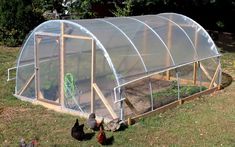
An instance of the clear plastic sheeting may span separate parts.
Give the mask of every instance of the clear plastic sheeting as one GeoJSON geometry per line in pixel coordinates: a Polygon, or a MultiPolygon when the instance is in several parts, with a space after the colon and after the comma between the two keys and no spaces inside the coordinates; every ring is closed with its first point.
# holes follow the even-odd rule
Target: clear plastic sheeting
{"type": "MultiPolygon", "coordinates": [[[[191,84],[195,84],[193,76],[196,76],[196,85],[200,86],[205,85],[209,86],[217,69],[219,62],[216,57],[220,56],[214,43],[208,34],[198,23],[187,17],[179,14],[171,13],[164,13],[156,15],[151,15],[128,17],[123,17],[83,20],[52,20],[44,22],[34,29],[28,37],[23,46],[17,63],[16,86],[16,94],[31,99],[37,99],[37,96],[48,101],[53,102],[66,108],[85,113],[91,113],[91,80],[92,72],[91,68],[92,60],[92,41],[95,41],[95,71],[94,76],[95,82],[108,102],[104,102],[96,95],[94,102],[95,110],[98,115],[111,118],[110,111],[106,109],[110,106],[119,117],[123,115],[132,115],[132,111],[126,103],[123,106],[122,102],[127,97],[137,110],[142,112],[155,109],[177,99],[182,96],[178,89],[185,88],[184,83],[191,84]],[[197,66],[195,72],[194,63],[200,63],[204,70],[197,66]],[[171,96],[167,95],[169,90],[176,90],[171,96]],[[70,82],[62,85],[65,80],[70,82]],[[165,78],[168,74],[171,78],[165,78]],[[103,103],[110,103],[108,106],[103,103]],[[170,69],[170,73],[165,73],[170,69]]],[[[214,79],[217,83],[219,79],[214,79]]]]}
{"type": "Polygon", "coordinates": [[[204,28],[201,27],[198,23],[187,17],[179,14],[171,13],[162,13],[164,14],[159,14],[159,16],[165,17],[169,19],[170,19],[176,23],[183,29],[184,29],[187,34],[190,38],[193,43],[194,43],[198,56],[198,60],[210,57],[212,57],[219,54],[217,49],[216,46],[211,38],[204,28]]]}

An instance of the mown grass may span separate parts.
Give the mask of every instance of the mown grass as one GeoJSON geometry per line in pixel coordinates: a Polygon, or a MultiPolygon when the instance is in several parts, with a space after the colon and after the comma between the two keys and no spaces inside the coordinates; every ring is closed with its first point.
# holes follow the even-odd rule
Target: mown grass
{"type": "MultiPolygon", "coordinates": [[[[125,129],[126,130],[113,133],[108,131],[106,136],[114,136],[113,146],[235,146],[235,83],[233,82],[230,86],[212,95],[204,96],[161,114],[156,115],[148,118],[143,119],[138,123],[125,129]]],[[[55,145],[60,146],[99,146],[94,135],[91,140],[79,142],[70,136],[70,130],[74,123],[76,116],[58,113],[47,109],[41,106],[37,106],[30,103],[21,101],[12,96],[14,89],[14,82],[6,82],[7,68],[13,66],[19,50],[18,48],[12,48],[0,47],[0,81],[0,146],[2,145],[17,146],[20,139],[23,138],[28,142],[35,137],[39,139],[39,146],[51,146],[55,145]]],[[[225,71],[235,78],[235,53],[224,53],[222,59],[222,64],[225,71]]],[[[84,132],[91,132],[86,127],[84,132]]],[[[84,122],[86,121],[80,118],[80,122],[84,122]]]]}

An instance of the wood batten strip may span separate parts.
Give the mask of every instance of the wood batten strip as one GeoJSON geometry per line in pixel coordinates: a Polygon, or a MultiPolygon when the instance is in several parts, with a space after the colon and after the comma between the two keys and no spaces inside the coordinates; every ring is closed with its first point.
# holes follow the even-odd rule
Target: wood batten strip
{"type": "Polygon", "coordinates": [[[62,36],[66,38],[76,39],[89,40],[93,40],[91,39],[93,38],[84,36],[72,35],[65,34],[62,36]]]}

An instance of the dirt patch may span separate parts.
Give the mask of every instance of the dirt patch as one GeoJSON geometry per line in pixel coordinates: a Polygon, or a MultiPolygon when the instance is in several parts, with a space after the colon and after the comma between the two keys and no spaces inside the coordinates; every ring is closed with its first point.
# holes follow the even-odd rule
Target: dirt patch
{"type": "Polygon", "coordinates": [[[22,112],[25,112],[29,110],[24,108],[20,108],[6,107],[7,108],[0,107],[0,119],[3,120],[5,121],[3,122],[11,122],[14,118],[14,117],[18,115],[22,115],[22,112]]]}
{"type": "MultiPolygon", "coordinates": [[[[152,79],[143,80],[133,84],[126,86],[124,90],[124,94],[125,98],[129,98],[128,99],[139,112],[145,112],[150,110],[151,108],[150,89],[150,81],[153,93],[157,92],[169,87],[172,83],[172,81],[167,81],[162,79],[150,78],[152,79]]],[[[163,105],[166,103],[170,103],[168,102],[173,100],[171,100],[166,98],[164,100],[162,99],[157,100],[155,99],[153,103],[154,103],[154,109],[163,105]]],[[[126,116],[130,116],[134,114],[132,112],[127,105],[125,105],[125,114],[126,116]]]]}

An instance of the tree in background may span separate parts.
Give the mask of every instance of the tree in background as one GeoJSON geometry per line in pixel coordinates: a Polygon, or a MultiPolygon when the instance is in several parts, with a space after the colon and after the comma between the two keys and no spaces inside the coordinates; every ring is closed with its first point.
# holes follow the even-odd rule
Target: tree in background
{"type": "Polygon", "coordinates": [[[123,4],[119,5],[115,2],[114,4],[115,6],[115,10],[111,13],[115,14],[113,15],[117,17],[122,16],[130,16],[132,14],[132,10],[133,4],[134,3],[133,0],[127,0],[121,3],[123,4]]]}
{"type": "Polygon", "coordinates": [[[44,20],[55,19],[67,19],[65,18],[73,19],[96,18],[105,17],[138,15],[155,14],[166,12],[174,12],[183,14],[195,20],[205,28],[214,30],[235,32],[234,21],[231,19],[235,17],[235,0],[104,0],[106,1],[100,0],[0,0],[0,43],[10,46],[15,46],[21,44],[23,39],[30,30],[31,30],[44,20]]]}
{"type": "Polygon", "coordinates": [[[33,11],[32,2],[31,0],[1,0],[0,3],[0,41],[3,45],[12,46],[17,46],[22,43],[22,42],[27,34],[36,26],[44,20],[38,12],[33,11]]]}
{"type": "Polygon", "coordinates": [[[156,14],[160,13],[169,12],[179,13],[187,16],[193,19],[207,29],[223,31],[235,32],[234,21],[230,20],[235,17],[235,0],[114,0],[116,3],[116,8],[113,13],[115,16],[138,15],[156,14]]]}
{"type": "Polygon", "coordinates": [[[82,0],[84,1],[77,0],[73,0],[75,1],[71,1],[68,5],[68,10],[67,8],[68,13],[71,17],[73,19],[80,19],[91,18],[95,18],[97,15],[96,11],[93,8],[93,6],[97,4],[102,5],[104,5],[104,2],[101,0],[82,0]]]}
{"type": "Polygon", "coordinates": [[[67,5],[73,1],[74,0],[33,0],[33,9],[37,12],[41,13],[43,15],[46,20],[55,19],[60,19],[62,15],[65,15],[67,8],[68,10],[67,5]]]}

